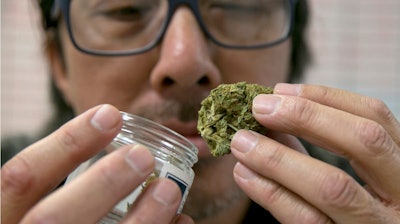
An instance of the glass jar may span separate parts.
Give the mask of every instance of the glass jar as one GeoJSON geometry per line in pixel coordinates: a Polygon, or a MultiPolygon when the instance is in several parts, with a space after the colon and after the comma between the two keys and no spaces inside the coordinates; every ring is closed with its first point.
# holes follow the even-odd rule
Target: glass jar
{"type": "Polygon", "coordinates": [[[94,163],[102,157],[124,145],[129,144],[140,144],[145,146],[151,151],[155,158],[156,163],[154,172],[137,188],[129,195],[115,206],[113,210],[108,213],[99,223],[118,223],[128,211],[130,207],[141,192],[151,180],[157,177],[163,177],[171,179],[177,183],[182,193],[182,198],[178,213],[182,211],[186,198],[188,194],[194,178],[194,172],[191,167],[198,161],[197,155],[198,150],[191,142],[176,132],[150,120],[123,112],[121,112],[123,120],[123,125],[120,132],[108,146],[100,153],[86,162],[81,164],[77,169],[67,177],[66,184],[85,171],[94,163]]]}

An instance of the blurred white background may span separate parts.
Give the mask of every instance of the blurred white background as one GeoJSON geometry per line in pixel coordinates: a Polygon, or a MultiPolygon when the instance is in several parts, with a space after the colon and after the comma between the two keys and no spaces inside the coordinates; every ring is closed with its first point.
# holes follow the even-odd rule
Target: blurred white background
{"type": "MultiPolygon", "coordinates": [[[[373,0],[310,0],[312,12],[312,20],[309,34],[310,42],[314,56],[314,63],[307,73],[304,82],[320,84],[346,89],[380,99],[386,102],[399,119],[400,116],[400,0],[387,0],[383,1],[373,0]]],[[[2,137],[13,135],[17,133],[32,133],[42,126],[51,113],[49,104],[47,66],[43,58],[40,29],[40,23],[33,0],[1,0],[1,133],[2,137]]]]}
{"type": "Polygon", "coordinates": [[[50,114],[50,110],[48,92],[48,75],[47,66],[43,56],[40,29],[40,20],[36,9],[35,0],[1,0],[1,133],[2,137],[20,133],[31,133],[39,129],[50,114]]]}

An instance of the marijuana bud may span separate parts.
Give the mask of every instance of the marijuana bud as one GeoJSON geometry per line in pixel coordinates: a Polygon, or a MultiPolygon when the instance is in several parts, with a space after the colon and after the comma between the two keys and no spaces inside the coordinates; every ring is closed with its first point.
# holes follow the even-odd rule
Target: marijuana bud
{"type": "Polygon", "coordinates": [[[197,128],[203,138],[207,143],[213,156],[219,156],[230,153],[230,142],[233,136],[238,130],[243,129],[252,130],[265,135],[267,129],[258,123],[253,116],[251,111],[253,98],[259,94],[270,94],[274,91],[272,88],[254,84],[248,84],[245,82],[240,82],[235,84],[223,84],[212,90],[209,96],[202,101],[201,108],[198,113],[199,116],[198,121],[197,128]]]}

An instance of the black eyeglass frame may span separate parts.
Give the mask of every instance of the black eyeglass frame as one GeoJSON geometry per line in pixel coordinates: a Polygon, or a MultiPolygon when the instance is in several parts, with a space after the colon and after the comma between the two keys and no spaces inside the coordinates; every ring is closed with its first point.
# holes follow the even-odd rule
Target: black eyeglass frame
{"type": "Polygon", "coordinates": [[[198,7],[197,0],[168,0],[168,12],[167,17],[161,29],[162,29],[158,36],[149,44],[141,48],[129,50],[121,51],[120,50],[116,51],[104,51],[87,49],[80,46],[79,45],[74,38],[73,33],[71,26],[70,11],[70,4],[71,0],[55,0],[52,10],[52,15],[55,16],[60,10],[64,16],[66,23],[69,36],[70,40],[76,48],[82,52],[93,55],[102,56],[125,56],[139,54],[143,53],[150,50],[160,43],[167,29],[171,19],[176,9],[181,5],[185,5],[190,8],[194,15],[201,29],[207,37],[214,43],[219,46],[230,49],[248,50],[255,49],[265,48],[273,46],[283,42],[289,38],[291,34],[293,29],[295,9],[295,5],[297,2],[297,0],[288,0],[290,5],[290,11],[289,26],[285,34],[279,39],[275,41],[262,44],[248,46],[232,45],[228,45],[220,42],[216,39],[213,36],[208,30],[207,27],[203,21],[198,7]]]}

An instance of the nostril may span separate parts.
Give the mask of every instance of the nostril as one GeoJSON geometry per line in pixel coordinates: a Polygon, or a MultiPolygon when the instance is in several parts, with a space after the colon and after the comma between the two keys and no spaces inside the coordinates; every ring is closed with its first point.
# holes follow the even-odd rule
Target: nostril
{"type": "MultiPolygon", "coordinates": [[[[165,77],[162,81],[162,86],[164,87],[168,87],[172,86],[176,83],[174,79],[169,77],[165,77]]],[[[210,84],[211,81],[210,80],[207,76],[204,76],[197,81],[197,85],[201,86],[205,86],[210,84]]]]}
{"type": "Polygon", "coordinates": [[[207,76],[203,76],[203,77],[199,79],[197,83],[200,85],[209,85],[210,83],[210,81],[208,77],[207,76]]]}
{"type": "Polygon", "coordinates": [[[173,79],[169,77],[167,77],[163,79],[162,82],[162,86],[167,87],[171,86],[175,83],[173,79]]]}

